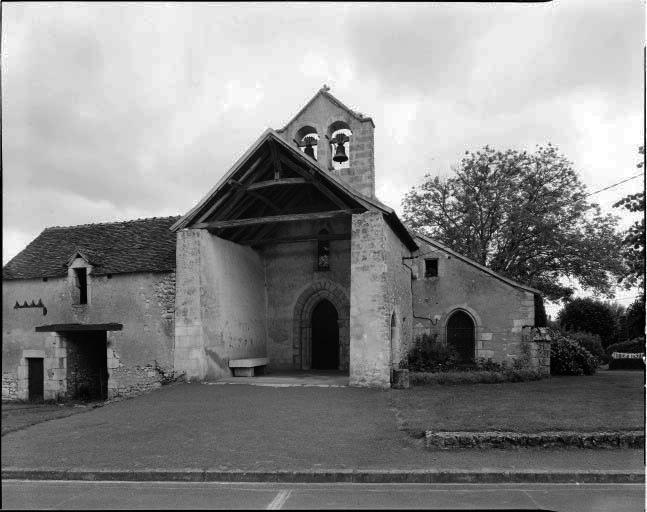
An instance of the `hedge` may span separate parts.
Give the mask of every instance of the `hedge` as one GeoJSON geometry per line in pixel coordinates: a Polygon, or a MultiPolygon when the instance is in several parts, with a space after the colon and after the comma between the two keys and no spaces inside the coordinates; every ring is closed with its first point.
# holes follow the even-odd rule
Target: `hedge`
{"type": "Polygon", "coordinates": [[[543,377],[538,371],[526,369],[510,369],[503,371],[489,371],[485,370],[465,371],[425,372],[409,372],[410,385],[448,385],[488,383],[517,382],[539,380],[543,377]]]}

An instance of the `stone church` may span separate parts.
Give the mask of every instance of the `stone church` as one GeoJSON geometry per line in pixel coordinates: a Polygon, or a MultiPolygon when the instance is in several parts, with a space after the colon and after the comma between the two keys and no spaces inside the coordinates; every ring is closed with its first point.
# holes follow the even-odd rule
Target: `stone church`
{"type": "Polygon", "coordinates": [[[230,360],[268,358],[268,370],[332,370],[347,373],[350,385],[385,388],[416,336],[425,333],[453,347],[466,363],[479,358],[510,362],[524,356],[530,366],[540,365],[533,343],[522,336],[523,327],[533,326],[539,291],[512,281],[426,237],[413,234],[392,209],[375,198],[374,123],[371,118],[348,108],[323,87],[281,130],[267,129],[208,193],[184,216],[46,229],[3,268],[3,399],[105,397],[129,394],[156,387],[172,375],[184,374],[190,380],[214,380],[231,375],[230,360]]]}

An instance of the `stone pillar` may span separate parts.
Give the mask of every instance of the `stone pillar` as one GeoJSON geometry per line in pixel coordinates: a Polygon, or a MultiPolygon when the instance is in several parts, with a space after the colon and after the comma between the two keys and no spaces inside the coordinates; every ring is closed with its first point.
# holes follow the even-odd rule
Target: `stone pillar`
{"type": "Polygon", "coordinates": [[[193,229],[185,229],[177,232],[176,261],[176,286],[174,368],[177,373],[185,372],[187,380],[204,378],[206,374],[206,367],[201,312],[201,284],[200,280],[201,262],[200,252],[202,237],[209,236],[207,230],[193,229]]]}
{"type": "Polygon", "coordinates": [[[542,327],[536,327],[524,326],[522,332],[522,342],[526,347],[526,352],[529,358],[529,362],[530,368],[539,371],[542,376],[550,376],[550,365],[551,349],[550,347],[551,339],[547,329],[542,327]]]}
{"type": "Polygon", "coordinates": [[[67,341],[64,335],[57,333],[51,333],[47,340],[46,349],[47,357],[45,358],[44,365],[46,377],[44,384],[44,396],[45,400],[60,400],[65,399],[68,391],[67,366],[67,341]]]}
{"type": "Polygon", "coordinates": [[[350,385],[359,386],[388,388],[390,384],[390,321],[391,309],[387,304],[387,265],[385,255],[385,225],[381,212],[365,212],[367,213],[352,215],[351,258],[350,341],[350,385]]]}

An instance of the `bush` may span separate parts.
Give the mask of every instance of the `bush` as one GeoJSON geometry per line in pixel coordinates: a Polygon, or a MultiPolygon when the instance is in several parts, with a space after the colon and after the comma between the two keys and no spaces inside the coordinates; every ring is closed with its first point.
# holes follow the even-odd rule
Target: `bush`
{"type": "Polygon", "coordinates": [[[607,355],[610,357],[613,352],[617,352],[638,353],[645,352],[645,337],[639,337],[634,339],[628,340],[610,345],[606,348],[607,355]]]}
{"type": "Polygon", "coordinates": [[[502,371],[490,371],[484,370],[462,371],[430,372],[414,372],[410,373],[410,385],[449,385],[466,384],[516,382],[538,380],[543,377],[538,371],[527,369],[520,370],[516,369],[509,369],[502,371]]]}
{"type": "Polygon", "coordinates": [[[591,375],[595,373],[598,363],[597,359],[590,352],[575,341],[562,335],[561,333],[553,331],[551,334],[551,361],[550,366],[552,375],[591,375]]]}
{"type": "Polygon", "coordinates": [[[408,369],[413,372],[434,372],[450,370],[456,367],[459,357],[456,351],[437,340],[438,335],[432,337],[426,334],[416,338],[414,345],[409,352],[406,359],[400,366],[408,369]]]}
{"type": "Polygon", "coordinates": [[[565,337],[569,338],[577,342],[581,346],[587,350],[597,358],[601,364],[603,362],[608,362],[608,357],[602,345],[600,337],[598,335],[587,332],[567,332],[569,331],[563,333],[565,337]]]}
{"type": "Polygon", "coordinates": [[[589,298],[577,298],[567,303],[558,315],[558,319],[560,328],[569,331],[589,332],[600,336],[604,348],[615,341],[616,321],[612,310],[606,303],[589,298]]]}

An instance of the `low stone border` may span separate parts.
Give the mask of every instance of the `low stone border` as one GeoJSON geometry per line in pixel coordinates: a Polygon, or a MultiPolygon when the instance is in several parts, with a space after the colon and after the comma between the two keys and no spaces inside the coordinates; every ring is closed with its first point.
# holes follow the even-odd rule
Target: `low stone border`
{"type": "Polygon", "coordinates": [[[429,449],[440,449],[481,448],[485,449],[498,448],[536,447],[541,448],[599,448],[608,449],[631,448],[645,448],[645,431],[607,432],[598,432],[586,433],[571,431],[562,431],[531,433],[503,432],[443,432],[425,431],[425,447],[429,449]]]}
{"type": "Polygon", "coordinates": [[[570,470],[503,470],[485,469],[480,471],[464,470],[302,470],[251,471],[239,470],[228,471],[192,469],[176,470],[143,469],[139,470],[85,470],[81,469],[67,470],[27,469],[7,468],[2,470],[1,478],[5,480],[64,480],[87,481],[149,481],[230,482],[330,483],[533,483],[645,483],[645,473],[640,471],[596,470],[586,471],[570,470]]]}

